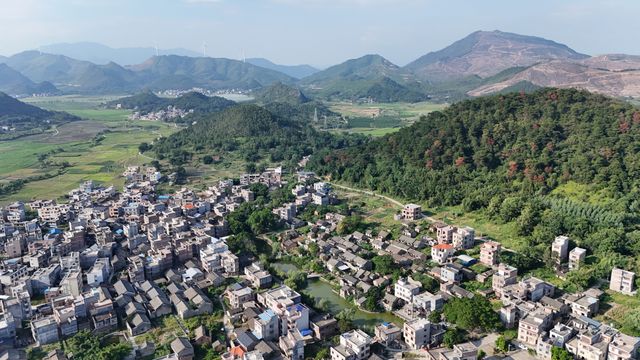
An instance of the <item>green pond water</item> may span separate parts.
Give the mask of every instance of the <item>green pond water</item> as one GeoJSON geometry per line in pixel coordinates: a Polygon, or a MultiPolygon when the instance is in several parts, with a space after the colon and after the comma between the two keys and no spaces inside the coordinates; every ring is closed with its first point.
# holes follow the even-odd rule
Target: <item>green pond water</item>
{"type": "MultiPolygon", "coordinates": [[[[354,325],[361,326],[371,327],[384,322],[393,322],[400,327],[404,323],[401,319],[391,313],[369,313],[358,309],[352,304],[348,302],[333,291],[330,284],[324,281],[317,279],[313,279],[308,281],[308,286],[303,292],[316,300],[327,299],[329,312],[334,315],[347,308],[352,308],[355,310],[354,317],[354,325]]],[[[274,263],[270,265],[284,272],[299,270],[295,264],[285,263],[274,263]]]]}

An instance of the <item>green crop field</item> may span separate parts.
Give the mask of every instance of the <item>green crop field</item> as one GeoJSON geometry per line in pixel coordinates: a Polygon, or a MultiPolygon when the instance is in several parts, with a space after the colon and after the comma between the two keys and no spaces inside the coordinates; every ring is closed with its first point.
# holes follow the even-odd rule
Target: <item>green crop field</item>
{"type": "Polygon", "coordinates": [[[359,104],[339,102],[339,103],[329,103],[331,110],[340,114],[347,119],[347,128],[333,129],[332,131],[342,132],[359,133],[376,137],[385,135],[396,131],[403,127],[411,124],[421,117],[431,112],[444,109],[447,105],[428,102],[412,103],[391,103],[359,104]]]}
{"type": "Polygon", "coordinates": [[[445,104],[438,104],[429,102],[409,103],[387,103],[365,104],[341,103],[330,103],[330,109],[345,116],[352,117],[368,117],[385,115],[398,117],[404,120],[414,121],[422,115],[425,115],[433,111],[442,110],[448,106],[445,104]]]}
{"type": "Polygon", "coordinates": [[[131,121],[127,119],[129,111],[100,109],[95,107],[109,99],[104,97],[92,97],[64,96],[66,97],[25,99],[27,102],[52,110],[67,111],[82,118],[82,121],[64,124],[51,132],[0,143],[0,182],[4,182],[54,172],[60,166],[51,165],[66,162],[68,166],[63,174],[49,179],[29,182],[19,192],[0,198],[0,204],[18,200],[27,201],[36,198],[58,198],[76,187],[82,182],[90,179],[98,182],[120,186],[124,183],[121,174],[126,166],[148,163],[152,158],[138,154],[138,145],[142,142],[152,143],[158,137],[168,135],[178,130],[174,125],[159,122],[139,121],[131,121]],[[46,153],[51,153],[47,158],[49,165],[39,161],[38,156],[46,153]]]}

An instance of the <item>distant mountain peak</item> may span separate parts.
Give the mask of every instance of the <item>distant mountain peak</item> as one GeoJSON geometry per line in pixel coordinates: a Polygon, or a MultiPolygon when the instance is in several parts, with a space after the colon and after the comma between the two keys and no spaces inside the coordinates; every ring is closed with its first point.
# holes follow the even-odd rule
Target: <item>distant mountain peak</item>
{"type": "Polygon", "coordinates": [[[276,64],[271,61],[267,59],[261,58],[250,58],[245,61],[254,65],[273,70],[278,71],[295,78],[300,79],[304,78],[318,72],[319,70],[309,65],[304,64],[298,65],[286,65],[276,64]]]}
{"type": "Polygon", "coordinates": [[[441,81],[471,76],[489,77],[509,68],[530,66],[541,61],[570,59],[577,60],[587,58],[588,56],[577,52],[565,45],[553,41],[538,37],[495,30],[491,31],[476,31],[444,48],[438,51],[430,52],[404,67],[423,79],[433,81],[441,81]]]}

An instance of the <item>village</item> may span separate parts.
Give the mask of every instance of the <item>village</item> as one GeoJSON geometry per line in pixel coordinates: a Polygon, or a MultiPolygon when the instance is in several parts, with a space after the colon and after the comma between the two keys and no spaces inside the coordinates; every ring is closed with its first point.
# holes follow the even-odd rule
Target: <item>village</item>
{"type": "MultiPolygon", "coordinates": [[[[421,206],[407,203],[394,217],[402,229],[399,235],[385,229],[353,230],[353,216],[332,211],[342,201],[330,185],[307,171],[288,173],[280,167],[219,182],[201,191],[182,188],[168,195],[157,191],[163,175],[153,167],[129,167],[123,174],[127,181],[122,191],[87,181],[68,194],[67,201],[43,200],[10,204],[0,210],[0,241],[2,247],[0,312],[0,344],[7,359],[26,359],[25,347],[50,349],[46,359],[67,359],[63,349],[55,346],[83,331],[100,336],[113,336],[131,344],[130,358],[192,360],[208,352],[225,360],[315,359],[352,360],[410,357],[435,360],[488,358],[551,359],[557,348],[566,350],[573,357],[590,360],[615,360],[636,359],[640,340],[593,319],[600,311],[603,289],[594,287],[578,293],[564,293],[548,282],[520,272],[501,260],[502,244],[477,235],[473,228],[425,220],[421,206]],[[277,219],[278,229],[252,239],[270,249],[268,254],[259,249],[252,252],[240,250],[229,216],[246,204],[257,203],[256,184],[270,193],[287,189],[291,200],[268,210],[277,219]],[[501,328],[478,332],[461,341],[448,341],[446,335],[457,327],[442,312],[455,299],[475,299],[492,303],[492,312],[499,320],[501,328]],[[322,302],[332,294],[350,305],[339,312],[322,302]],[[496,345],[501,331],[517,331],[504,349],[496,345]],[[362,326],[349,316],[354,310],[367,314],[372,321],[362,326]],[[328,290],[314,296],[305,288],[311,283],[327,285],[328,290]],[[170,318],[177,323],[172,334],[164,327],[170,318]],[[478,249],[476,257],[468,255],[473,248],[478,249]]],[[[571,248],[568,236],[555,237],[551,250],[558,273],[580,268],[586,257],[586,249],[571,248]]],[[[614,268],[606,288],[627,295],[635,295],[634,273],[614,268]]]]}
{"type": "Polygon", "coordinates": [[[177,108],[173,106],[167,106],[167,108],[159,111],[144,113],[137,111],[127,117],[130,120],[136,120],[159,121],[168,121],[177,118],[183,118],[189,115],[194,113],[194,109],[185,110],[177,108]]]}

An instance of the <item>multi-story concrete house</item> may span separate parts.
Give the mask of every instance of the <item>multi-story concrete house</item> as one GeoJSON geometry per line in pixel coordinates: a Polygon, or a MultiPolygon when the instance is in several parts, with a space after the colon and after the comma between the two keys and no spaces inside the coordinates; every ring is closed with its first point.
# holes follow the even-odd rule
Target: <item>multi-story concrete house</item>
{"type": "Polygon", "coordinates": [[[439,264],[443,264],[447,262],[450,257],[454,254],[455,250],[453,246],[448,243],[441,243],[436,245],[431,248],[431,256],[433,261],[439,264]]]}
{"type": "Polygon", "coordinates": [[[260,314],[250,322],[250,327],[257,338],[267,340],[274,340],[278,338],[280,334],[280,319],[271,309],[267,309],[267,310],[260,314]]]}
{"type": "Polygon", "coordinates": [[[587,250],[583,248],[577,247],[576,247],[569,252],[569,260],[568,267],[569,265],[569,270],[574,270],[578,269],[585,260],[587,250]]]}
{"type": "Polygon", "coordinates": [[[39,346],[55,342],[59,340],[58,328],[58,324],[53,316],[46,316],[31,322],[31,329],[32,335],[34,339],[39,346]]]}
{"type": "Polygon", "coordinates": [[[422,209],[420,205],[414,204],[405,204],[402,210],[402,218],[405,220],[414,221],[421,218],[422,216],[422,209]]]}
{"type": "Polygon", "coordinates": [[[570,239],[566,236],[558,236],[553,240],[551,251],[552,251],[552,255],[556,262],[559,264],[567,260],[568,253],[569,241],[570,239]]]}
{"type": "Polygon", "coordinates": [[[453,233],[454,233],[456,229],[454,226],[443,224],[444,225],[437,226],[437,242],[440,244],[451,244],[453,240],[453,233]]]}
{"type": "Polygon", "coordinates": [[[458,228],[453,232],[452,237],[452,244],[455,248],[460,249],[468,249],[474,246],[475,239],[475,230],[470,227],[461,227],[463,228],[458,228]]]}
{"type": "Polygon", "coordinates": [[[610,289],[614,291],[629,295],[635,294],[634,287],[635,273],[630,271],[626,271],[618,268],[614,268],[611,272],[610,289]]]}
{"type": "Polygon", "coordinates": [[[269,308],[279,315],[283,315],[286,309],[290,306],[301,303],[301,295],[284,284],[283,286],[268,290],[257,295],[258,302],[269,308]]]}
{"type": "Polygon", "coordinates": [[[608,351],[608,360],[628,360],[637,359],[640,346],[640,338],[618,333],[609,344],[608,351]]]}
{"type": "Polygon", "coordinates": [[[104,283],[108,281],[111,273],[111,266],[109,258],[98,258],[95,262],[93,266],[87,274],[87,284],[92,287],[97,287],[104,283]]]}
{"type": "Polygon", "coordinates": [[[251,283],[253,287],[257,289],[264,288],[271,286],[272,280],[273,280],[271,274],[263,268],[263,266],[259,262],[255,262],[248,266],[244,268],[244,273],[248,279],[251,283]]]}
{"type": "Polygon", "coordinates": [[[499,262],[499,257],[501,249],[501,244],[497,242],[493,241],[487,241],[481,245],[480,254],[480,263],[491,267],[497,265],[499,262]]]}
{"type": "Polygon", "coordinates": [[[419,283],[402,278],[395,283],[394,290],[394,295],[398,298],[403,300],[407,303],[412,303],[413,297],[419,293],[421,287],[419,283]]]}
{"type": "Polygon", "coordinates": [[[606,326],[594,327],[591,326],[583,331],[575,338],[574,338],[565,344],[566,349],[572,354],[580,359],[589,360],[603,360],[607,359],[609,347],[611,342],[618,332],[606,326]]]}
{"type": "Polygon", "coordinates": [[[500,264],[497,270],[494,274],[492,278],[492,288],[497,297],[501,299],[506,286],[514,284],[517,282],[517,268],[504,264],[500,264]]]}
{"type": "Polygon", "coordinates": [[[370,354],[370,347],[372,342],[372,338],[361,330],[358,329],[342,334],[339,339],[339,345],[331,347],[330,352],[331,356],[331,360],[361,360],[369,358],[370,354]]]}
{"type": "Polygon", "coordinates": [[[518,341],[531,347],[536,347],[539,337],[541,337],[549,326],[551,322],[551,316],[542,312],[534,312],[527,315],[520,320],[518,328],[518,341]]]}
{"type": "Polygon", "coordinates": [[[409,348],[416,350],[426,346],[431,343],[431,329],[432,325],[428,319],[421,318],[406,322],[405,323],[403,329],[403,337],[405,342],[409,348]]]}
{"type": "Polygon", "coordinates": [[[384,322],[380,324],[375,327],[375,336],[383,345],[388,346],[400,339],[402,335],[402,329],[397,326],[393,323],[384,322]]]}

